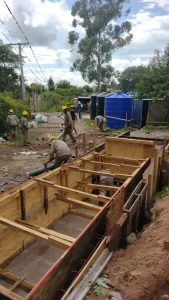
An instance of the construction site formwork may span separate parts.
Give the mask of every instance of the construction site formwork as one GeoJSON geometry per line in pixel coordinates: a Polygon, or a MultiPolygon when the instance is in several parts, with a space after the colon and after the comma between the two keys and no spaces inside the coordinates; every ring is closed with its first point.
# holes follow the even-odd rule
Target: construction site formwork
{"type": "Polygon", "coordinates": [[[84,276],[101,253],[107,247],[111,250],[126,246],[126,240],[128,235],[141,229],[144,224],[146,208],[158,184],[158,177],[164,150],[163,145],[159,146],[153,141],[143,141],[124,138],[115,138],[107,137],[104,144],[80,157],[69,164],[48,173],[45,173],[18,186],[0,196],[0,292],[4,299],[37,299],[41,300],[66,299],[84,276]],[[105,186],[94,183],[94,178],[104,173],[108,168],[113,174],[105,174],[113,179],[113,186],[105,186]],[[95,189],[108,190],[112,193],[111,198],[91,193],[95,189]]]}

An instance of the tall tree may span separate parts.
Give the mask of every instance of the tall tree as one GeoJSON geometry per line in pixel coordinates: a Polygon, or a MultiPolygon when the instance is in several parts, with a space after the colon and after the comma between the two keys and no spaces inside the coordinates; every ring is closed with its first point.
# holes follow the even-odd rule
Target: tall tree
{"type": "Polygon", "coordinates": [[[2,41],[0,41],[0,91],[2,92],[6,90],[9,91],[13,91],[18,87],[19,81],[19,77],[16,71],[16,70],[19,66],[19,56],[13,52],[12,48],[9,46],[3,45],[2,41]]]}
{"type": "Polygon", "coordinates": [[[62,88],[67,89],[65,88],[70,88],[71,86],[70,82],[67,80],[61,80],[56,83],[57,88],[62,88]]]}
{"type": "Polygon", "coordinates": [[[145,73],[146,71],[146,67],[142,66],[132,66],[134,67],[129,67],[125,70],[122,73],[119,80],[120,88],[123,92],[134,91],[136,88],[136,86],[139,82],[142,77],[145,73]]]}
{"type": "Polygon", "coordinates": [[[55,85],[53,80],[51,76],[48,81],[48,87],[49,91],[54,91],[55,89],[55,85]]]}
{"type": "Polygon", "coordinates": [[[144,75],[138,84],[137,87],[138,90],[141,98],[145,96],[153,99],[156,100],[160,99],[169,100],[169,45],[167,45],[164,50],[161,51],[157,50],[155,51],[154,56],[149,65],[144,75]]]}
{"type": "MultiPolygon", "coordinates": [[[[121,25],[117,25],[116,19],[122,17],[123,11],[123,5],[129,0],[80,0],[75,2],[72,8],[72,16],[75,17],[72,24],[73,27],[81,26],[85,30],[86,36],[79,41],[79,33],[73,30],[69,33],[69,44],[73,46],[73,45],[77,44],[78,50],[80,57],[73,64],[71,71],[80,71],[84,80],[90,83],[95,82],[97,85],[99,90],[102,83],[104,84],[104,82],[106,75],[109,71],[110,66],[108,64],[112,58],[112,54],[120,48],[129,44],[132,39],[131,29],[132,29],[131,23],[128,21],[123,22],[121,25]]],[[[127,9],[126,14],[130,13],[130,9],[127,9]]]]}

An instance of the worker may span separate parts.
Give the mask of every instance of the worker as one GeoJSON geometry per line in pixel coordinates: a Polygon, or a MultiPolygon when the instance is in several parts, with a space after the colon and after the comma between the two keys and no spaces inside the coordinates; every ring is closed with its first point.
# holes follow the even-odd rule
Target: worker
{"type": "Polygon", "coordinates": [[[82,114],[83,106],[79,100],[78,103],[77,110],[79,115],[79,119],[82,119],[82,114]]]}
{"type": "Polygon", "coordinates": [[[70,149],[64,141],[59,140],[58,141],[56,136],[52,136],[49,140],[49,145],[51,145],[50,151],[50,155],[49,160],[50,161],[54,159],[55,159],[55,168],[57,168],[63,163],[67,163],[71,156],[71,151],[70,149]]]}
{"type": "Polygon", "coordinates": [[[75,125],[75,121],[78,121],[76,113],[75,108],[72,104],[71,106],[71,108],[70,112],[72,119],[72,126],[73,130],[77,135],[77,131],[75,125]]]}
{"type": "Polygon", "coordinates": [[[24,145],[27,146],[29,144],[31,143],[28,141],[28,129],[29,131],[28,122],[28,118],[27,120],[28,116],[28,112],[27,111],[23,111],[22,115],[23,115],[21,119],[21,129],[24,139],[24,145]]]}
{"type": "Polygon", "coordinates": [[[13,138],[17,137],[17,125],[18,127],[20,126],[19,121],[16,115],[15,115],[13,110],[11,108],[8,113],[7,119],[7,123],[10,127],[10,128],[13,138]]]}
{"type": "Polygon", "coordinates": [[[103,117],[99,115],[95,117],[95,120],[97,124],[97,128],[98,127],[100,131],[105,131],[103,129],[103,125],[106,121],[107,120],[103,117]]]}
{"type": "MultiPolygon", "coordinates": [[[[93,182],[97,183],[96,184],[109,186],[113,186],[114,184],[114,177],[112,177],[104,175],[98,175],[93,177],[93,182]]],[[[93,193],[99,195],[110,197],[114,194],[113,193],[112,191],[101,190],[101,188],[93,190],[93,193]]],[[[101,169],[103,170],[99,170],[98,172],[104,172],[102,173],[112,174],[111,170],[109,169],[105,170],[101,169]]],[[[102,205],[101,201],[100,203],[99,201],[99,205],[102,205]]]]}
{"type": "Polygon", "coordinates": [[[72,125],[72,118],[70,113],[67,109],[67,106],[62,106],[62,111],[63,111],[65,116],[64,125],[64,129],[62,137],[63,142],[64,141],[66,140],[66,136],[68,135],[72,140],[74,142],[76,142],[75,138],[72,133],[73,130],[72,125]]]}

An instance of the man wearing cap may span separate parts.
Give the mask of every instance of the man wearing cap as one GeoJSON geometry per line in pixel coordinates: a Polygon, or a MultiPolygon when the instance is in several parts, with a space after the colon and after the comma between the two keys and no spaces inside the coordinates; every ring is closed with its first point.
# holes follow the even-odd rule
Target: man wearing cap
{"type": "Polygon", "coordinates": [[[7,123],[10,127],[13,138],[15,138],[17,135],[17,125],[19,128],[19,121],[16,115],[15,115],[13,110],[11,108],[8,113],[7,119],[7,123]]]}
{"type": "Polygon", "coordinates": [[[103,129],[103,125],[106,121],[107,120],[103,117],[99,115],[95,117],[95,120],[97,124],[97,128],[98,127],[100,131],[105,131],[103,129]]]}
{"type": "Polygon", "coordinates": [[[27,145],[31,143],[28,141],[28,129],[29,131],[28,122],[28,118],[27,120],[28,115],[27,111],[23,111],[22,115],[23,115],[21,119],[21,129],[24,139],[24,146],[28,146],[27,145]]]}
{"type": "Polygon", "coordinates": [[[71,108],[70,112],[72,119],[72,126],[73,130],[77,135],[77,131],[75,127],[75,121],[78,121],[76,113],[75,108],[72,104],[71,106],[71,108]]]}
{"type": "Polygon", "coordinates": [[[55,157],[55,168],[57,168],[63,163],[67,163],[69,159],[71,156],[71,151],[70,149],[64,141],[59,140],[58,141],[56,136],[52,136],[49,140],[49,145],[51,145],[50,152],[49,161],[53,160],[55,157]]]}
{"type": "Polygon", "coordinates": [[[62,140],[65,141],[67,136],[67,135],[71,138],[73,142],[76,142],[75,138],[72,133],[73,129],[72,124],[72,118],[70,112],[68,111],[66,106],[62,106],[62,110],[64,113],[65,118],[64,123],[64,129],[62,137],[62,140]]]}

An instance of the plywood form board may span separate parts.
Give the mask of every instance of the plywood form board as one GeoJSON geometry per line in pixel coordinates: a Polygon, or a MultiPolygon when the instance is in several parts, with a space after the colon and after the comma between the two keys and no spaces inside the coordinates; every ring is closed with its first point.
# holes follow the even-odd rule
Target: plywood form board
{"type": "Polygon", "coordinates": [[[103,222],[105,222],[108,209],[106,208],[101,211],[99,215],[92,220],[69,250],[65,252],[65,253],[53,267],[49,271],[35,287],[26,298],[26,300],[30,299],[33,300],[37,299],[50,300],[54,300],[60,299],[63,294],[63,290],[68,288],[76,273],[71,273],[78,268],[78,263],[79,259],[84,258],[89,256],[92,251],[90,247],[95,240],[96,236],[96,232],[100,232],[103,228],[103,222]]]}
{"type": "Polygon", "coordinates": [[[94,153],[94,157],[101,159],[98,161],[108,162],[106,163],[120,164],[118,165],[122,164],[129,165],[139,166],[141,162],[141,160],[137,159],[128,158],[124,157],[109,155],[101,155],[98,153],[94,153]]]}
{"type": "Polygon", "coordinates": [[[112,164],[109,162],[107,163],[103,162],[93,161],[87,162],[85,159],[85,165],[86,169],[91,169],[91,168],[93,164],[93,169],[95,165],[95,169],[97,166],[97,170],[101,170],[102,169],[107,170],[105,169],[110,169],[112,173],[118,173],[127,174],[131,175],[136,169],[138,167],[126,166],[127,165],[112,164]]]}
{"type": "Polygon", "coordinates": [[[121,188],[117,194],[116,192],[116,194],[112,202],[111,202],[109,211],[107,215],[107,224],[106,228],[107,242],[108,244],[114,237],[114,229],[115,225],[122,215],[123,214],[124,198],[124,188],[121,188]]]}
{"type": "Polygon", "coordinates": [[[153,156],[153,150],[155,149],[156,145],[154,142],[149,141],[145,141],[128,139],[122,139],[106,137],[105,141],[105,145],[106,155],[108,155],[110,154],[114,156],[119,156],[128,158],[141,159],[141,158],[145,159],[153,156]]]}

